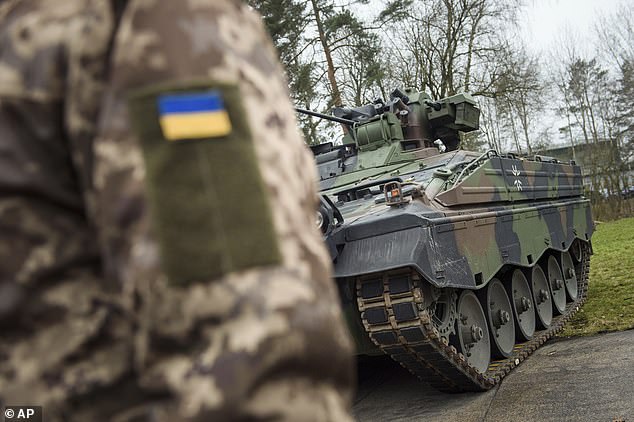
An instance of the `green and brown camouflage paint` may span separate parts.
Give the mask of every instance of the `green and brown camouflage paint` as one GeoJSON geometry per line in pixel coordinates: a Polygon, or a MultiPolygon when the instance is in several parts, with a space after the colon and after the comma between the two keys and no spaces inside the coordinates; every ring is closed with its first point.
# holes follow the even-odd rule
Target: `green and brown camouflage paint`
{"type": "MultiPolygon", "coordinates": [[[[370,353],[377,348],[370,342],[360,321],[354,293],[353,277],[401,268],[413,268],[432,286],[479,290],[497,275],[511,268],[532,268],[547,251],[567,251],[576,239],[589,243],[594,229],[589,200],[583,197],[581,168],[573,163],[561,163],[547,157],[519,158],[513,155],[501,155],[494,151],[482,154],[458,150],[441,154],[428,147],[404,151],[403,146],[408,140],[384,138],[375,149],[347,147],[335,158],[340,171],[330,177],[322,171],[322,194],[328,196],[341,214],[343,220],[332,224],[324,232],[330,250],[346,316],[359,352],[370,353]],[[398,206],[388,206],[382,199],[381,185],[390,180],[399,181],[409,202],[398,206]],[[369,168],[358,163],[375,162],[376,166],[369,168]]],[[[434,128],[428,128],[428,133],[434,133],[434,128]]]]}

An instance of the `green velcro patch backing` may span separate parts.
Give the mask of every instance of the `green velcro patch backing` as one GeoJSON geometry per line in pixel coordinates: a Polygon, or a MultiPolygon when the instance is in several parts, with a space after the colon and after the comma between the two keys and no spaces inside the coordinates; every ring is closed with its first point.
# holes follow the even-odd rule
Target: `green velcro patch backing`
{"type": "Polygon", "coordinates": [[[182,285],[196,281],[212,280],[232,272],[254,267],[280,264],[282,260],[276,235],[273,225],[267,192],[260,173],[252,138],[237,85],[206,82],[151,87],[134,93],[129,97],[129,113],[132,125],[142,145],[146,168],[146,183],[152,221],[161,250],[162,267],[172,284],[182,285]],[[165,139],[159,123],[158,96],[204,92],[214,89],[221,93],[231,124],[231,132],[224,136],[209,138],[173,141],[165,139]]]}

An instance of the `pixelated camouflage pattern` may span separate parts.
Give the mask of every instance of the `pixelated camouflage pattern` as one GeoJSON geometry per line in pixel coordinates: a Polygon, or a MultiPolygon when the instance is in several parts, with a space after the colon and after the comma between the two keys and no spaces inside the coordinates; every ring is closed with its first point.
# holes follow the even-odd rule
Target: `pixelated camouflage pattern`
{"type": "Polygon", "coordinates": [[[351,347],[330,278],[329,259],[313,223],[316,200],[312,160],[297,131],[282,72],[259,18],[240,1],[174,1],[142,0],[123,2],[100,0],[22,0],[0,4],[0,277],[0,403],[5,404],[35,404],[44,406],[46,420],[290,420],[348,421],[352,386],[351,347]],[[138,142],[130,131],[125,101],[130,91],[149,84],[210,80],[239,85],[269,198],[283,265],[254,269],[181,287],[169,286],[162,272],[144,195],[144,166],[138,142]]]}

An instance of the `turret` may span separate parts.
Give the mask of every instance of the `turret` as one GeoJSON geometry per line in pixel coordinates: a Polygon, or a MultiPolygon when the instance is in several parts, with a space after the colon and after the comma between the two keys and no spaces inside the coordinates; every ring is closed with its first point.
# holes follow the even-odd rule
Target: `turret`
{"type": "MultiPolygon", "coordinates": [[[[403,92],[397,89],[391,93],[389,102],[377,100],[372,104],[354,108],[337,107],[333,109],[333,117],[306,110],[298,109],[296,111],[341,123],[344,128],[345,135],[343,141],[345,148],[323,145],[312,149],[316,156],[337,150],[337,159],[342,159],[346,155],[356,152],[355,170],[382,166],[424,158],[438,153],[439,149],[450,151],[457,149],[460,143],[459,132],[469,132],[478,129],[480,112],[474,99],[469,94],[460,94],[434,101],[425,93],[407,89],[403,92]]],[[[346,171],[341,160],[338,171],[330,172],[333,163],[329,163],[329,173],[333,176],[346,171]]],[[[329,176],[320,171],[323,179],[329,176]]],[[[318,163],[327,161],[318,159],[318,163]]]]}
{"type": "Polygon", "coordinates": [[[357,146],[361,148],[372,146],[376,147],[375,143],[386,143],[401,142],[407,150],[434,146],[434,141],[440,139],[449,151],[457,149],[459,142],[458,132],[468,132],[478,129],[479,117],[479,110],[473,98],[467,94],[459,94],[433,102],[425,92],[417,92],[407,88],[404,93],[397,89],[391,93],[389,103],[378,99],[374,104],[353,108],[336,107],[333,111],[334,117],[357,122],[353,130],[348,132],[350,136],[344,143],[356,141],[357,146]]]}

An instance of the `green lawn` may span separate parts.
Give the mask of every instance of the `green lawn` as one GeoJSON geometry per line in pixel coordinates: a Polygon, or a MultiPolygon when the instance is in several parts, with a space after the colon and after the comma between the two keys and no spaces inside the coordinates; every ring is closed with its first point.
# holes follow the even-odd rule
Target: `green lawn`
{"type": "Polygon", "coordinates": [[[585,304],[559,335],[564,336],[584,336],[603,332],[623,330],[634,328],[634,218],[627,218],[611,222],[601,223],[598,227],[592,238],[594,253],[591,259],[591,265],[588,298],[585,304]]]}

